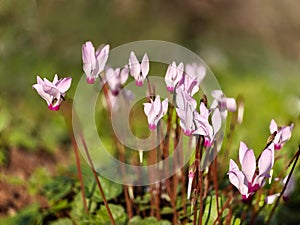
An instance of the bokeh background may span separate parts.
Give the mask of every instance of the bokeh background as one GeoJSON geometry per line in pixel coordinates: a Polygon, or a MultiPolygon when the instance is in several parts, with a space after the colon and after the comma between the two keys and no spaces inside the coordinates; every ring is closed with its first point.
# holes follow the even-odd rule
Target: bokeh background
{"type": "Polygon", "coordinates": [[[0,155],[0,164],[9,168],[12,149],[38,154],[42,151],[56,155],[59,148],[68,152],[70,142],[63,119],[58,113],[50,112],[45,104],[30,86],[35,83],[36,74],[51,79],[57,73],[61,76],[73,76],[73,84],[68,96],[72,97],[76,88],[76,84],[82,75],[81,46],[85,41],[90,40],[97,46],[107,42],[113,48],[126,43],[139,40],[162,40],[177,43],[199,54],[213,71],[226,95],[232,97],[243,96],[245,103],[244,121],[237,129],[229,155],[236,158],[239,141],[243,140],[258,153],[263,147],[269,134],[269,124],[272,117],[281,125],[294,123],[295,127],[292,139],[284,151],[288,151],[290,155],[294,154],[300,142],[299,116],[300,112],[300,2],[292,0],[243,1],[209,0],[168,0],[164,1],[156,0],[114,0],[108,1],[98,0],[51,0],[0,0],[0,155]]]}

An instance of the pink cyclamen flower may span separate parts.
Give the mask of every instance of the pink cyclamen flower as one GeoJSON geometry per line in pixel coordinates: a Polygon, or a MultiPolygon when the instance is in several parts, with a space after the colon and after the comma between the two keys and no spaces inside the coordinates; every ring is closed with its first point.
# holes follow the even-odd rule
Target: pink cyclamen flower
{"type": "Polygon", "coordinates": [[[87,83],[92,84],[96,81],[95,80],[104,69],[106,63],[108,58],[110,45],[106,45],[102,48],[97,49],[95,53],[95,49],[91,41],[87,41],[82,47],[82,51],[83,69],[86,75],[87,83]]]}
{"type": "Polygon", "coordinates": [[[150,103],[144,103],[144,111],[147,117],[149,126],[149,129],[153,130],[156,129],[158,123],[161,118],[166,114],[168,107],[168,99],[166,99],[161,102],[160,97],[158,94],[153,102],[152,98],[150,103]]]}
{"type": "Polygon", "coordinates": [[[188,77],[192,78],[197,80],[198,85],[200,85],[200,84],[204,78],[206,74],[206,70],[205,66],[196,64],[197,63],[194,63],[190,64],[186,64],[185,68],[185,72],[188,77]]]}
{"type": "Polygon", "coordinates": [[[128,76],[129,70],[127,64],[123,69],[117,68],[115,70],[111,68],[108,68],[106,71],[106,75],[107,83],[113,95],[118,95],[123,86],[123,84],[125,84],[128,78],[128,76]]]}
{"type": "Polygon", "coordinates": [[[48,80],[45,78],[42,80],[38,75],[37,78],[37,83],[32,86],[44,100],[46,100],[49,109],[55,111],[59,110],[60,105],[61,103],[64,99],[66,91],[70,88],[72,79],[71,77],[59,79],[58,78],[57,74],[56,73],[52,82],[48,80]]]}
{"type": "Polygon", "coordinates": [[[206,68],[204,66],[200,65],[200,66],[194,63],[192,64],[187,64],[185,68],[185,72],[182,77],[182,78],[178,83],[179,86],[183,86],[184,90],[191,96],[192,96],[199,91],[199,87],[201,82],[205,76],[206,72],[206,68]]]}
{"type": "Polygon", "coordinates": [[[218,108],[214,110],[212,114],[211,120],[212,126],[209,122],[209,116],[211,112],[209,111],[203,102],[201,102],[200,107],[200,114],[198,114],[195,118],[197,130],[196,129],[195,134],[199,134],[204,136],[204,147],[208,147],[212,146],[216,135],[221,128],[222,121],[220,112],[218,108]]]}
{"type": "Polygon", "coordinates": [[[138,60],[134,52],[132,51],[131,51],[129,59],[129,67],[131,76],[133,76],[136,82],[136,85],[139,86],[143,86],[144,81],[146,78],[149,72],[149,59],[147,54],[145,53],[144,55],[141,64],[138,60]]]}
{"type": "Polygon", "coordinates": [[[193,134],[196,130],[195,118],[196,114],[197,114],[196,109],[197,104],[195,99],[194,99],[184,90],[182,86],[180,86],[175,89],[176,93],[176,110],[177,114],[180,119],[180,125],[183,130],[185,135],[189,136],[193,134]]]}
{"type": "Polygon", "coordinates": [[[184,65],[183,63],[180,63],[177,67],[175,61],[173,61],[172,64],[169,65],[165,76],[165,81],[167,86],[167,90],[171,92],[173,92],[177,83],[181,80],[183,75],[184,65]]]}
{"type": "Polygon", "coordinates": [[[270,130],[271,134],[274,134],[276,131],[276,134],[273,141],[275,148],[275,150],[280,150],[283,146],[291,137],[291,135],[294,124],[292,124],[289,126],[278,127],[277,123],[272,119],[270,123],[270,130]]]}
{"type": "Polygon", "coordinates": [[[211,108],[215,108],[218,107],[221,113],[222,118],[224,121],[227,117],[227,110],[232,112],[236,111],[237,107],[236,102],[234,98],[227,98],[223,93],[221,90],[216,90],[212,91],[212,96],[214,99],[214,101],[212,103],[211,108]]]}
{"type": "Polygon", "coordinates": [[[256,172],[256,161],[255,156],[253,150],[248,148],[243,142],[241,142],[239,152],[239,159],[241,166],[242,170],[240,170],[235,162],[230,158],[229,172],[228,173],[230,182],[239,190],[242,196],[243,200],[247,200],[254,192],[265,184],[265,179],[271,176],[269,174],[274,164],[274,144],[269,145],[262,153],[259,160],[258,165],[258,175],[256,172]]]}
{"type": "MultiPolygon", "coordinates": [[[[294,191],[296,186],[296,181],[294,175],[295,174],[292,174],[289,181],[283,194],[283,200],[286,201],[287,201],[294,191]]],[[[287,181],[288,176],[286,176],[283,180],[283,185],[285,185],[287,181]]]]}
{"type": "Polygon", "coordinates": [[[199,91],[199,83],[197,79],[197,77],[193,77],[185,73],[184,74],[180,82],[178,82],[178,85],[182,87],[190,96],[192,96],[199,91]]]}
{"type": "MultiPolygon", "coordinates": [[[[292,174],[290,179],[282,196],[284,201],[288,201],[289,198],[294,191],[295,189],[295,185],[296,183],[294,175],[292,174]]],[[[280,193],[277,193],[270,195],[265,198],[265,202],[268,204],[273,204],[277,198],[278,197],[280,196],[280,193]]],[[[283,179],[282,184],[285,185],[287,181],[288,175],[283,179]]]]}

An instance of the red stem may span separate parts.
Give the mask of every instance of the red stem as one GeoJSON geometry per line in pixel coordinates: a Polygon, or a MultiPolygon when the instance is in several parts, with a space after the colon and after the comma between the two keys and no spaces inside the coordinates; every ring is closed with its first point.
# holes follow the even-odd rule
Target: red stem
{"type": "Polygon", "coordinates": [[[75,156],[77,170],[78,176],[80,182],[80,186],[82,198],[84,209],[85,212],[88,213],[88,211],[86,199],[84,188],[84,185],[82,173],[81,169],[80,160],[79,154],[78,147],[75,140],[74,141],[74,137],[72,137],[72,143],[75,156]]]}
{"type": "MultiPolygon", "coordinates": [[[[272,217],[274,214],[275,210],[277,207],[281,198],[283,195],[290,180],[292,175],[295,168],[300,155],[300,145],[298,149],[298,150],[295,155],[296,156],[291,159],[295,161],[294,162],[291,170],[289,174],[286,182],[279,196],[276,200],[274,207],[273,207],[268,219],[266,223],[266,225],[268,225],[271,221],[272,217]]],[[[291,165],[292,161],[288,164],[291,165]]]]}

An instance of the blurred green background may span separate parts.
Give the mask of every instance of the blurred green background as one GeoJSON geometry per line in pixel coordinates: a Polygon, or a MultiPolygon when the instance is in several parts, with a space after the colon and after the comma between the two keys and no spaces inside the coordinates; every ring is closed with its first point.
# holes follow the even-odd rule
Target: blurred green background
{"type": "Polygon", "coordinates": [[[92,40],[95,45],[110,43],[112,48],[125,43],[138,40],[151,39],[164,40],[180,44],[199,54],[212,69],[227,96],[243,95],[246,103],[245,119],[238,136],[254,148],[260,148],[268,133],[268,125],[272,117],[282,125],[292,121],[297,124],[300,110],[299,72],[300,46],[300,20],[298,15],[300,4],[293,0],[283,1],[253,1],[249,2],[231,1],[201,1],[197,0],[179,1],[136,1],[130,0],[92,1],[77,0],[73,1],[61,0],[46,1],[20,0],[0,0],[0,75],[1,111],[8,111],[12,118],[9,128],[16,127],[20,132],[10,130],[16,133],[12,141],[31,149],[43,144],[45,135],[55,143],[57,138],[63,139],[63,129],[57,128],[60,119],[47,110],[44,103],[31,87],[37,74],[51,79],[56,72],[61,76],[72,76],[74,80],[69,96],[73,95],[78,79],[82,76],[81,45],[88,40],[92,40]],[[39,136],[38,140],[27,140],[26,135],[39,136]],[[46,121],[47,129],[42,127],[46,121]]]}
{"type": "Polygon", "coordinates": [[[98,0],[50,0],[0,0],[0,138],[1,150],[14,147],[35,151],[45,149],[51,152],[63,145],[68,144],[69,140],[63,119],[58,113],[50,112],[41,98],[30,87],[35,83],[36,75],[52,78],[56,72],[61,76],[73,76],[73,84],[68,96],[72,97],[76,88],[76,84],[82,75],[81,44],[90,39],[96,46],[107,42],[113,48],[131,41],[155,39],[174,42],[190,49],[204,59],[213,71],[226,95],[232,97],[243,96],[245,100],[245,111],[243,124],[238,127],[238,131],[234,135],[234,144],[229,154],[237,156],[238,144],[241,139],[258,152],[263,148],[269,133],[269,122],[273,118],[281,125],[296,123],[291,141],[285,149],[291,155],[295,152],[300,141],[299,117],[300,113],[300,91],[299,87],[300,63],[300,2],[292,0],[243,1],[169,0],[164,1],[156,0],[114,0],[108,1],[98,0]]]}

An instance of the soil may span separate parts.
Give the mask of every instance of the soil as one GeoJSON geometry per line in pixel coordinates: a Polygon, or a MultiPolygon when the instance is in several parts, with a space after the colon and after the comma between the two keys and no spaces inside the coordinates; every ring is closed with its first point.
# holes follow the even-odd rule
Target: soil
{"type": "MultiPolygon", "coordinates": [[[[63,162],[67,164],[66,162],[70,162],[70,153],[68,152],[57,151],[53,154],[45,151],[32,152],[20,149],[10,149],[8,153],[8,162],[6,166],[0,166],[0,172],[1,176],[6,177],[15,177],[22,180],[26,181],[36,169],[40,167],[44,167],[49,170],[51,174],[54,174],[58,163],[63,162]]],[[[0,217],[15,215],[19,210],[33,203],[37,202],[43,207],[47,207],[47,202],[44,197],[39,195],[35,196],[29,195],[29,194],[25,185],[13,184],[8,182],[0,177],[0,217]]]]}

